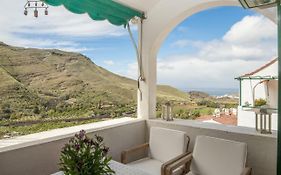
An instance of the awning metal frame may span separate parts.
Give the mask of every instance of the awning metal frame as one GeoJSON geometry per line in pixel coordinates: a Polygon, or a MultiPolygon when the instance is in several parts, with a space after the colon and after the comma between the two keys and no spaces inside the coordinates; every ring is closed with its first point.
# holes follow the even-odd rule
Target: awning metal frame
{"type": "Polygon", "coordinates": [[[278,80],[278,76],[243,76],[235,78],[237,80],[278,80]]]}

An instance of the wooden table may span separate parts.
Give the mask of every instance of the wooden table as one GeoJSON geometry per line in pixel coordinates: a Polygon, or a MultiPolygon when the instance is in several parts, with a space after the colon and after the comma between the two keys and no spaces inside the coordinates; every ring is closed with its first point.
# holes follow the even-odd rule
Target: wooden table
{"type": "MultiPolygon", "coordinates": [[[[141,170],[137,169],[131,167],[120,163],[115,161],[111,161],[110,163],[110,167],[115,171],[115,175],[151,175],[141,170]]],[[[61,172],[58,172],[51,175],[64,175],[64,173],[60,171],[61,172]]]]}

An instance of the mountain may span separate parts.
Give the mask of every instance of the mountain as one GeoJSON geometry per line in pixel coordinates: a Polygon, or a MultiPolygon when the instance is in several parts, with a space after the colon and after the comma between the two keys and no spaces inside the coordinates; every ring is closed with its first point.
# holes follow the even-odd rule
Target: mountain
{"type": "Polygon", "coordinates": [[[189,94],[191,98],[196,99],[200,98],[199,99],[209,98],[212,97],[208,94],[204,92],[198,91],[191,91],[187,93],[189,94]]]}
{"type": "MultiPolygon", "coordinates": [[[[66,52],[58,50],[29,49],[9,46],[0,42],[0,118],[6,118],[19,119],[31,116],[35,117],[64,116],[79,116],[87,115],[94,112],[101,113],[107,108],[111,108],[111,113],[120,110],[120,107],[125,108],[122,112],[136,107],[137,81],[114,74],[103,68],[96,65],[88,58],[78,53],[66,52]]],[[[189,95],[172,87],[161,85],[157,87],[157,95],[159,103],[164,100],[189,101],[189,95]]]]}

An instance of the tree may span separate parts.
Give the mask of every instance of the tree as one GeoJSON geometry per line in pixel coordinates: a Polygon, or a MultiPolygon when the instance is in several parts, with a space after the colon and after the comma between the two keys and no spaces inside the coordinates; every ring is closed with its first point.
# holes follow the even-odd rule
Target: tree
{"type": "Polygon", "coordinates": [[[33,110],[33,113],[36,114],[40,114],[40,111],[38,106],[35,106],[33,110]]]}
{"type": "Polygon", "coordinates": [[[0,117],[5,119],[9,119],[10,118],[13,111],[12,110],[10,104],[3,104],[1,107],[1,111],[2,115],[0,117]]]}

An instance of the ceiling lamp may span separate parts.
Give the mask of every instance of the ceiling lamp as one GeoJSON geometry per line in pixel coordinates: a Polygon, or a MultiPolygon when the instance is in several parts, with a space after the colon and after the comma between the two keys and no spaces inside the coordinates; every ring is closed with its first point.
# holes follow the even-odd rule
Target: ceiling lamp
{"type": "Polygon", "coordinates": [[[37,10],[41,9],[45,9],[44,14],[47,15],[48,15],[48,5],[45,3],[39,0],[27,0],[27,1],[24,7],[24,15],[28,16],[26,15],[28,15],[28,10],[30,9],[34,10],[33,13],[34,13],[34,17],[36,17],[36,19],[39,15],[39,11],[37,10]]]}

